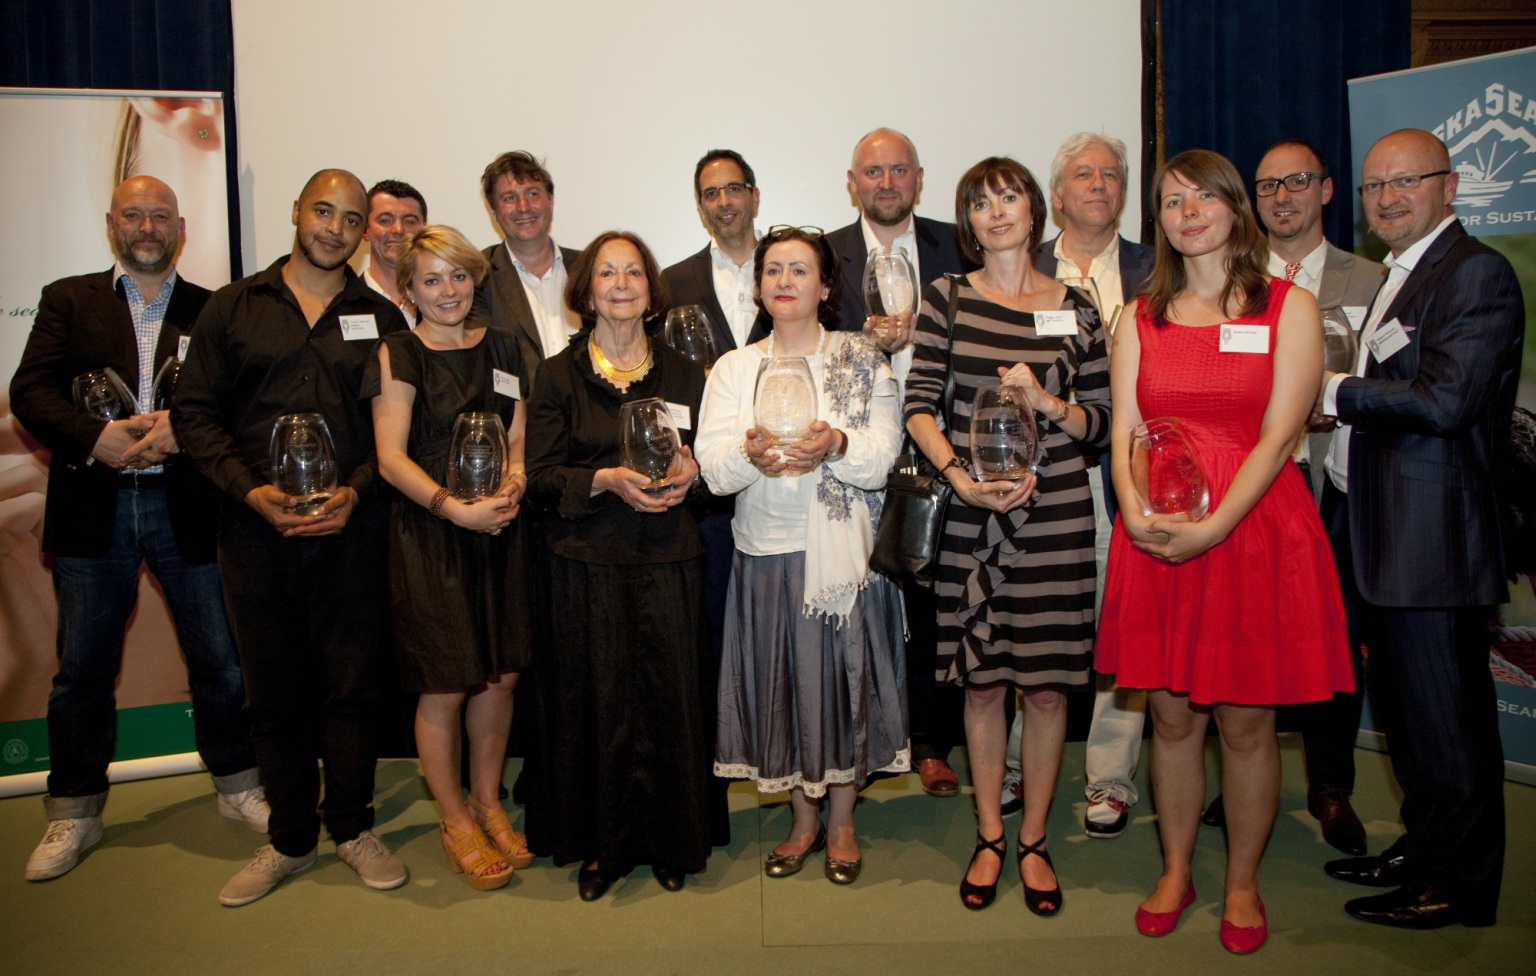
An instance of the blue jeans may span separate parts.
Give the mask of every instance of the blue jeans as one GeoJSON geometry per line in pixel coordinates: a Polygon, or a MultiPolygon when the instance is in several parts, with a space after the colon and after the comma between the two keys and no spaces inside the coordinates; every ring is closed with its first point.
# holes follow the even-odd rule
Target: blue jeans
{"type": "Polygon", "coordinates": [[[260,784],[244,711],[244,694],[238,659],[225,614],[216,564],[190,564],[184,560],[174,540],[163,488],[119,488],[110,550],[101,557],[54,557],[52,574],[58,605],[57,651],[60,664],[49,700],[47,718],[50,744],[49,813],[64,816],[97,815],[108,787],[107,770],[116,742],[115,685],[122,659],[124,629],[137,601],[139,564],[146,562],[165,593],[188,669],[197,749],[222,792],[234,792],[260,784]],[[65,802],[73,798],[93,801],[87,804],[65,802]]]}

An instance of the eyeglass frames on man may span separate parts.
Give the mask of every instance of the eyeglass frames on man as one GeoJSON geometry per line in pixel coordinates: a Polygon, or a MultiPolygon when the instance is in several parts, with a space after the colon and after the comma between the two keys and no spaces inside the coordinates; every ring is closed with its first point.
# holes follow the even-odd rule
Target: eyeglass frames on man
{"type": "Polygon", "coordinates": [[[1369,198],[1379,195],[1382,191],[1383,187],[1389,185],[1399,191],[1407,191],[1415,189],[1426,179],[1433,177],[1450,175],[1450,170],[1443,170],[1429,173],[1414,175],[1406,175],[1384,181],[1367,181],[1357,188],[1357,193],[1363,198],[1369,198]]]}
{"type": "Polygon", "coordinates": [[[752,185],[744,182],[731,182],[721,185],[708,187],[701,190],[700,195],[705,202],[713,203],[723,194],[732,197],[740,197],[753,189],[752,185]]]}
{"type": "Polygon", "coordinates": [[[1276,179],[1266,179],[1257,181],[1254,185],[1256,196],[1267,197],[1276,194],[1282,184],[1291,192],[1296,193],[1306,190],[1312,181],[1326,178],[1324,175],[1308,171],[1304,171],[1276,179]]]}

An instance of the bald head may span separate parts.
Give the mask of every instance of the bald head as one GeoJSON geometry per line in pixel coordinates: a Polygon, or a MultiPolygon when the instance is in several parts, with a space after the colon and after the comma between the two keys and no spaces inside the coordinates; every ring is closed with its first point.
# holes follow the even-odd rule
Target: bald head
{"type": "Polygon", "coordinates": [[[1419,129],[1401,129],[1384,136],[1373,145],[1362,164],[1362,205],[1371,231],[1387,244],[1394,255],[1399,255],[1427,236],[1451,213],[1459,178],[1452,170],[1446,145],[1430,132],[1419,129]],[[1417,185],[1402,190],[1391,182],[1412,177],[1417,185]]]}
{"type": "Polygon", "coordinates": [[[366,199],[367,195],[366,187],[358,177],[349,171],[337,168],[319,170],[309,178],[300,194],[301,201],[322,186],[351,184],[354,189],[366,199]]]}
{"type": "Polygon", "coordinates": [[[865,216],[873,223],[888,226],[895,226],[905,222],[911,214],[922,188],[922,171],[915,146],[905,135],[892,129],[880,128],[867,134],[856,143],[847,179],[858,197],[865,216]]]}
{"type": "Polygon", "coordinates": [[[108,233],[118,260],[130,274],[156,277],[169,274],[184,233],[184,221],[180,216],[176,196],[167,184],[151,176],[135,176],[119,184],[113,191],[110,210],[106,216],[108,233]]]}
{"type": "Polygon", "coordinates": [[[368,205],[365,185],[353,174],[343,169],[325,169],[314,174],[305,185],[300,197],[294,204],[292,217],[296,230],[293,258],[304,259],[319,271],[337,271],[350,259],[360,244],[367,220],[368,205]]]}

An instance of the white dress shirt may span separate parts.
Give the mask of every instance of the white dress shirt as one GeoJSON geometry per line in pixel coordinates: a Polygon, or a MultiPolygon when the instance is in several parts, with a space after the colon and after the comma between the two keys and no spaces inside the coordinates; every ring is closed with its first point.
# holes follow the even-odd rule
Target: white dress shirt
{"type": "Polygon", "coordinates": [[[564,301],[567,277],[561,250],[551,237],[550,244],[553,250],[553,261],[543,276],[535,276],[526,268],[509,246],[504,244],[522,283],[539,335],[544,358],[550,358],[562,351],[569,345],[569,339],[581,329],[581,317],[566,307],[564,301]]]}
{"type": "Polygon", "coordinates": [[[1057,280],[1072,277],[1086,277],[1092,280],[1104,307],[1099,309],[1107,332],[1114,323],[1112,316],[1123,304],[1123,283],[1119,268],[1119,234],[1114,234],[1106,248],[1091,260],[1089,268],[1085,271],[1064,252],[1063,235],[1059,235],[1055,242],[1053,253],[1057,261],[1057,280]]]}
{"type": "Polygon", "coordinates": [[[387,298],[399,308],[404,318],[408,328],[414,329],[417,323],[417,310],[408,295],[403,292],[399,302],[395,303],[393,297],[381,286],[372,273],[371,255],[365,256],[361,275],[366,285],[371,289],[387,298]]]}
{"type": "MultiPolygon", "coordinates": [[[[1294,283],[1304,288],[1316,297],[1319,292],[1327,251],[1327,243],[1324,239],[1317,247],[1302,258],[1298,272],[1293,279],[1294,283]]],[[[1268,274],[1284,281],[1288,262],[1270,250],[1268,262],[1268,274]]]]}
{"type": "Polygon", "coordinates": [[[732,335],[738,348],[745,346],[758,311],[755,299],[755,252],[740,266],[712,240],[710,251],[713,280],[716,296],[727,320],[724,324],[732,335]]]}

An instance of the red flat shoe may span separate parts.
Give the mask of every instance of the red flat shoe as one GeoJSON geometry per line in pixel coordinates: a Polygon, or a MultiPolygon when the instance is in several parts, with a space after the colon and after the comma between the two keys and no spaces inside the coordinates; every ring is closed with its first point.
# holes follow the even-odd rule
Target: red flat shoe
{"type": "Polygon", "coordinates": [[[1163,937],[1174,931],[1183,914],[1194,902],[1196,895],[1192,881],[1187,888],[1179,905],[1173,912],[1151,912],[1139,907],[1134,915],[1137,929],[1141,934],[1152,937],[1163,937]]]}
{"type": "Polygon", "coordinates": [[[1259,898],[1258,905],[1263,920],[1260,925],[1251,927],[1237,926],[1223,919],[1220,926],[1220,942],[1226,950],[1235,954],[1247,954],[1256,951],[1268,940],[1267,916],[1262,900],[1259,898]]]}

